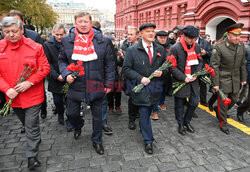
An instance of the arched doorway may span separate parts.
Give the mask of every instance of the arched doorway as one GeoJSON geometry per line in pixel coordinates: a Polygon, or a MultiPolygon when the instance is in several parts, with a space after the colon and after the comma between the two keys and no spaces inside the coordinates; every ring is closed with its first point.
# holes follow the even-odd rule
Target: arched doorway
{"type": "Polygon", "coordinates": [[[206,26],[206,34],[209,34],[211,36],[211,40],[216,40],[220,39],[223,35],[225,31],[225,27],[226,28],[231,25],[236,23],[235,20],[229,17],[225,16],[219,16],[221,17],[217,17],[208,22],[206,26]]]}

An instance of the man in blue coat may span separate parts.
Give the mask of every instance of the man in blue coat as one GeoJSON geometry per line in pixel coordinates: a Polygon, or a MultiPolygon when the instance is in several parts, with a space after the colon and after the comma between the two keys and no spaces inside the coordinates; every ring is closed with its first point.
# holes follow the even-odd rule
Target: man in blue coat
{"type": "Polygon", "coordinates": [[[110,92],[115,78],[115,65],[112,51],[109,40],[101,34],[95,34],[92,25],[92,19],[89,13],[80,12],[75,15],[75,28],[71,29],[69,34],[62,39],[62,44],[59,56],[59,68],[63,78],[70,85],[67,97],[67,112],[68,118],[75,129],[74,134],[75,140],[81,135],[81,129],[84,124],[84,120],[80,116],[80,112],[81,102],[85,102],[90,105],[93,119],[93,129],[92,138],[93,146],[98,154],[104,154],[104,149],[102,143],[102,103],[104,95],[110,92]],[[74,77],[71,75],[72,71],[67,70],[67,66],[71,63],[77,63],[77,61],[82,61],[85,73],[85,76],[74,77]]]}
{"type": "Polygon", "coordinates": [[[122,69],[123,73],[127,79],[127,89],[132,89],[136,85],[132,83],[141,83],[146,86],[138,93],[131,91],[132,103],[139,107],[140,119],[140,126],[141,132],[144,138],[145,146],[145,152],[149,154],[153,154],[153,148],[152,144],[154,140],[152,130],[151,124],[150,117],[152,111],[153,105],[159,101],[160,97],[163,87],[163,82],[161,78],[163,72],[156,70],[164,63],[166,55],[166,50],[161,46],[153,42],[155,37],[155,33],[154,29],[156,28],[155,24],[145,23],[139,27],[142,39],[138,41],[138,43],[127,49],[122,69]],[[154,73],[154,77],[151,81],[148,77],[152,74],[150,73],[154,73]]]}

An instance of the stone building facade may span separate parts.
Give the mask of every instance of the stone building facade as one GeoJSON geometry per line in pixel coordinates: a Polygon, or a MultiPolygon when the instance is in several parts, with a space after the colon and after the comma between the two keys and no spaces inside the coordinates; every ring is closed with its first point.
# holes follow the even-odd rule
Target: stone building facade
{"type": "Polygon", "coordinates": [[[219,39],[224,32],[225,28],[230,25],[234,23],[239,22],[244,23],[243,33],[242,37],[245,42],[247,38],[247,34],[250,34],[250,4],[249,0],[116,0],[115,28],[115,31],[120,38],[126,31],[128,26],[134,26],[139,27],[143,23],[148,22],[155,23],[157,26],[156,30],[172,30],[176,26],[180,25],[181,26],[192,25],[199,26],[201,30],[201,34],[210,34],[212,40],[219,39]]]}

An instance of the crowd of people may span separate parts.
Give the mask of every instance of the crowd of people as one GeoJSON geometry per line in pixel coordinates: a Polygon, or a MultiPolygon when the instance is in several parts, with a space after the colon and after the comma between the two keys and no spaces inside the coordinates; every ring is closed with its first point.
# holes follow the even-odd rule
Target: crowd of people
{"type": "Polygon", "coordinates": [[[146,153],[153,154],[153,144],[154,140],[151,123],[151,119],[156,120],[160,119],[158,115],[159,110],[166,111],[165,98],[169,96],[174,96],[174,108],[179,134],[186,136],[186,132],[195,133],[195,127],[191,126],[192,117],[198,117],[195,111],[199,103],[208,107],[211,111],[215,110],[218,117],[220,130],[229,135],[227,123],[227,112],[237,101],[237,117],[240,122],[244,120],[243,113],[249,109],[250,103],[250,90],[246,83],[250,83],[250,40],[245,46],[240,40],[242,24],[236,24],[226,28],[226,38],[212,42],[209,35],[201,36],[199,27],[188,25],[183,28],[177,27],[172,31],[162,31],[155,32],[156,25],[152,23],[144,23],[138,28],[129,25],[124,39],[121,41],[117,39],[114,33],[102,33],[100,22],[92,21],[91,15],[82,11],[75,15],[75,26],[67,32],[63,24],[55,24],[52,33],[45,42],[36,32],[24,27],[24,19],[22,13],[16,10],[12,10],[1,20],[1,27],[2,31],[0,45],[0,87],[1,95],[0,102],[2,108],[6,102],[12,101],[11,106],[22,124],[21,133],[25,133],[27,142],[26,155],[28,159],[28,168],[34,169],[41,164],[37,157],[41,141],[41,134],[39,124],[39,115],[44,119],[47,115],[46,93],[44,85],[46,76],[48,80],[48,91],[52,93],[54,105],[54,113],[58,115],[58,125],[65,125],[68,132],[73,131],[75,140],[80,137],[84,123],[82,115],[82,102],[86,103],[91,110],[93,131],[91,139],[95,150],[100,155],[104,154],[104,148],[102,142],[102,134],[112,135],[113,131],[107,120],[108,114],[113,113],[122,114],[121,96],[123,92],[128,98],[128,128],[133,131],[137,128],[135,121],[139,117],[139,127],[144,140],[146,153]],[[201,78],[192,76],[207,64],[215,70],[215,75],[211,77],[212,85],[209,90],[213,93],[211,97],[207,102],[207,84],[203,82],[201,78]],[[165,61],[167,56],[174,56],[177,62],[177,67],[158,70],[165,61]],[[27,79],[21,82],[17,80],[27,64],[33,67],[31,74],[27,79]],[[84,68],[84,74],[80,76],[75,76],[68,66],[73,63],[84,68]],[[232,101],[228,106],[224,105],[222,99],[217,93],[220,88],[224,93],[232,101]],[[173,95],[172,83],[181,82],[186,83],[177,93],[173,95]],[[133,91],[133,87],[140,83],[145,86],[140,92],[133,91]],[[237,100],[240,89],[243,96],[247,90],[248,95],[242,104],[242,96],[237,100]],[[67,93],[63,92],[66,82],[70,85],[67,93]],[[217,99],[219,107],[213,105],[217,99]],[[148,79],[152,73],[154,78],[148,79]]]}

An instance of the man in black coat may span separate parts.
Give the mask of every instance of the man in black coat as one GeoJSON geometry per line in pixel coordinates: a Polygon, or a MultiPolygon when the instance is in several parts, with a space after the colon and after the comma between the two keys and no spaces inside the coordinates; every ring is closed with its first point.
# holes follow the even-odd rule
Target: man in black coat
{"type": "MultiPolygon", "coordinates": [[[[204,38],[199,34],[197,42],[200,46],[201,50],[201,54],[203,62],[203,66],[204,68],[205,64],[210,64],[210,59],[212,51],[212,47],[210,43],[204,38]]],[[[208,107],[208,104],[206,99],[207,93],[207,87],[206,83],[202,82],[204,81],[199,80],[200,88],[200,104],[204,106],[208,107]]],[[[197,28],[200,34],[200,29],[198,26],[197,28]]]]}
{"type": "MultiPolygon", "coordinates": [[[[134,27],[128,27],[128,31],[127,38],[123,43],[120,50],[118,52],[118,61],[117,59],[118,66],[122,66],[124,61],[124,57],[126,52],[128,48],[134,45],[138,42],[139,36],[139,32],[138,28],[134,27]]],[[[136,128],[136,126],[135,121],[137,116],[139,112],[139,108],[132,103],[132,98],[129,93],[126,92],[126,87],[127,87],[126,83],[126,79],[122,74],[121,76],[123,80],[124,86],[124,88],[123,89],[126,94],[127,95],[129,96],[128,103],[128,113],[129,119],[128,128],[131,130],[135,130],[136,128]]]]}
{"type": "MultiPolygon", "coordinates": [[[[58,114],[58,123],[64,125],[64,100],[65,96],[62,92],[63,85],[66,83],[63,78],[59,70],[58,61],[58,57],[62,38],[66,35],[66,30],[63,25],[58,24],[53,27],[53,30],[52,37],[47,41],[43,44],[44,51],[50,65],[50,74],[48,78],[49,80],[48,87],[48,91],[52,92],[54,104],[55,104],[56,110],[58,114]]],[[[67,131],[73,130],[72,129],[72,127],[68,121],[66,121],[67,127],[67,131]]]]}
{"type": "Polygon", "coordinates": [[[172,73],[173,75],[173,82],[186,82],[186,85],[181,88],[175,95],[175,116],[179,126],[178,130],[180,134],[184,135],[186,134],[186,130],[191,133],[195,132],[193,128],[190,123],[194,112],[198,104],[199,100],[198,95],[199,97],[199,85],[198,81],[196,77],[192,77],[192,74],[196,73],[202,69],[202,61],[197,54],[200,54],[200,46],[195,42],[198,35],[198,30],[193,26],[188,25],[183,30],[184,35],[181,37],[180,41],[171,47],[170,51],[170,55],[174,55],[177,61],[177,67],[173,69],[172,73]],[[184,109],[184,101],[189,97],[188,106],[183,119],[184,109]]]}
{"type": "Polygon", "coordinates": [[[145,146],[145,152],[149,154],[153,154],[153,149],[152,144],[154,140],[152,130],[151,124],[150,117],[152,110],[154,104],[159,101],[162,90],[163,83],[161,77],[163,72],[156,70],[165,62],[166,52],[163,47],[153,42],[155,35],[155,31],[153,30],[157,27],[153,24],[147,23],[141,25],[139,29],[141,34],[142,39],[138,41],[138,43],[128,48],[126,54],[123,65],[123,73],[127,79],[128,85],[127,89],[133,89],[137,84],[141,83],[146,86],[141,91],[137,93],[131,92],[132,103],[137,106],[139,106],[140,120],[140,126],[141,132],[144,138],[145,146]],[[152,74],[150,73],[154,73],[154,77],[151,81],[148,77],[152,74]]]}
{"type": "Polygon", "coordinates": [[[97,153],[101,155],[104,154],[104,149],[102,143],[102,104],[104,95],[110,92],[114,84],[115,76],[115,66],[113,54],[110,44],[110,41],[101,34],[95,34],[92,25],[92,19],[90,13],[80,12],[75,15],[75,25],[77,26],[69,31],[71,32],[62,39],[62,44],[59,56],[59,68],[62,76],[65,81],[70,84],[70,85],[67,97],[67,112],[68,118],[75,129],[74,134],[76,140],[81,134],[81,129],[84,124],[84,120],[80,116],[80,112],[81,102],[85,102],[90,105],[93,119],[92,126],[93,124],[93,129],[92,138],[93,146],[97,153]],[[83,61],[83,65],[85,73],[85,76],[74,77],[71,75],[72,71],[67,70],[67,66],[71,63],[75,63],[78,61],[83,61]]]}

